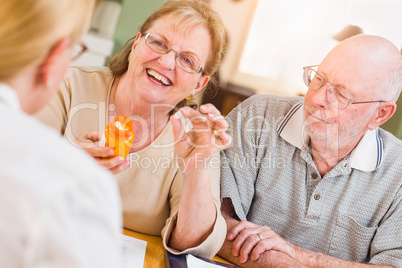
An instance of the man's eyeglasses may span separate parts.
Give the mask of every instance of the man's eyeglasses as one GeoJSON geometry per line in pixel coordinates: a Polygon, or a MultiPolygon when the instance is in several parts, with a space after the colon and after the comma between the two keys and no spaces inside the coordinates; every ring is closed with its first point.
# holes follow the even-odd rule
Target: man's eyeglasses
{"type": "Polygon", "coordinates": [[[161,54],[166,54],[170,52],[170,51],[174,51],[176,55],[175,56],[175,60],[178,66],[182,68],[185,71],[189,73],[201,73],[203,69],[201,66],[200,62],[188,53],[184,52],[178,52],[172,49],[168,41],[163,37],[159,35],[152,33],[145,33],[145,44],[151,49],[155,52],[161,54]]]}
{"type": "Polygon", "coordinates": [[[77,59],[86,51],[87,51],[88,48],[82,43],[80,44],[78,44],[74,45],[73,50],[72,57],[72,61],[76,60],[77,59]]]}
{"type": "Polygon", "coordinates": [[[384,100],[367,101],[355,102],[351,101],[349,95],[343,90],[333,85],[323,78],[314,68],[319,65],[315,65],[313,66],[309,66],[303,67],[304,71],[303,76],[304,83],[308,86],[308,88],[314,91],[320,89],[323,85],[327,84],[327,90],[326,94],[328,100],[331,105],[338,109],[344,109],[350,104],[359,104],[368,103],[383,102],[387,102],[384,100]]]}

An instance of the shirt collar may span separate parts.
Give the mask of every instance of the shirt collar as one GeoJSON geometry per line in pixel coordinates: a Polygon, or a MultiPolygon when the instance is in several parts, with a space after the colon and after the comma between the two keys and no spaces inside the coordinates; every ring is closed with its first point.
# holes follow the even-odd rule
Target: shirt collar
{"type": "MultiPolygon", "coordinates": [[[[359,170],[368,172],[376,170],[381,164],[383,156],[383,144],[378,132],[378,128],[367,131],[350,155],[350,159],[351,167],[359,170]]],[[[303,101],[293,106],[278,126],[277,131],[278,134],[289,143],[302,150],[304,142],[303,139],[303,101]]]]}
{"type": "Polygon", "coordinates": [[[4,105],[13,110],[17,111],[21,110],[21,108],[17,93],[8,85],[3,83],[0,83],[0,105],[4,105]]]}

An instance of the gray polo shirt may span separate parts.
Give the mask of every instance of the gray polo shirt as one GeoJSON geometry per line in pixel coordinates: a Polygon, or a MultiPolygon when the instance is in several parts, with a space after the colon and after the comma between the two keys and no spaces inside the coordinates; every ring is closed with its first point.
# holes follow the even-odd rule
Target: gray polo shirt
{"type": "Polygon", "coordinates": [[[229,131],[233,138],[233,145],[222,153],[221,190],[222,198],[231,198],[238,218],[269,227],[288,241],[300,247],[350,261],[389,265],[402,267],[402,142],[386,131],[379,129],[367,132],[354,150],[322,178],[318,172],[308,148],[303,147],[302,136],[303,114],[303,97],[283,97],[264,95],[257,95],[245,101],[231,112],[227,118],[230,125],[229,131]]]}

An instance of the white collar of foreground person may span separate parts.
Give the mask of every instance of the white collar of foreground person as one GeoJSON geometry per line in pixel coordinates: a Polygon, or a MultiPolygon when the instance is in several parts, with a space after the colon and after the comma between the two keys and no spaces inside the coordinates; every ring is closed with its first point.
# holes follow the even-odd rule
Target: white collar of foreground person
{"type": "MultiPolygon", "coordinates": [[[[370,172],[375,170],[381,165],[383,153],[383,144],[378,132],[378,128],[367,131],[356,147],[352,152],[350,156],[350,163],[352,168],[367,172],[370,172]]],[[[300,149],[303,147],[303,101],[293,106],[277,128],[277,133],[288,142],[300,149]]]]}
{"type": "Polygon", "coordinates": [[[0,104],[3,105],[4,105],[13,110],[17,111],[21,110],[21,108],[19,100],[17,94],[9,85],[2,83],[0,83],[0,104]]]}

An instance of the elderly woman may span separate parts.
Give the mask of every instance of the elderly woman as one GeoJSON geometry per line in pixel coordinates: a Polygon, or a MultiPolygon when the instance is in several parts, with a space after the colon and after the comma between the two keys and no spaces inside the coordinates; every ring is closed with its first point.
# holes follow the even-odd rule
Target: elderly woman
{"type": "Polygon", "coordinates": [[[220,213],[219,186],[219,165],[218,151],[228,147],[229,137],[225,132],[228,124],[213,105],[204,105],[199,108],[207,117],[202,121],[198,113],[185,105],[195,95],[201,92],[219,66],[226,48],[227,37],[221,19],[209,6],[200,1],[176,0],[167,2],[147,18],[136,36],[127,42],[121,53],[112,60],[109,67],[72,67],[53,103],[38,115],[41,120],[58,129],[66,138],[84,148],[102,165],[116,173],[123,202],[123,219],[125,228],[152,235],[162,235],[165,248],[174,253],[191,253],[211,258],[219,250],[226,234],[226,225],[220,213]],[[126,161],[118,157],[109,157],[114,153],[111,148],[99,148],[99,131],[115,117],[121,115],[130,116],[134,123],[135,139],[126,161]],[[192,128],[187,126],[190,131],[183,131],[183,123],[192,122],[192,128]],[[179,112],[171,116],[179,108],[179,112]]]}
{"type": "Polygon", "coordinates": [[[94,160],[81,150],[73,147],[60,137],[58,133],[39,122],[31,116],[44,106],[57,90],[72,57],[77,56],[79,51],[72,48],[79,47],[80,37],[88,27],[94,4],[94,0],[73,0],[65,1],[43,0],[8,0],[0,2],[0,153],[0,267],[115,267],[119,260],[119,236],[121,232],[121,204],[117,185],[111,173],[98,165],[94,160]]]}

